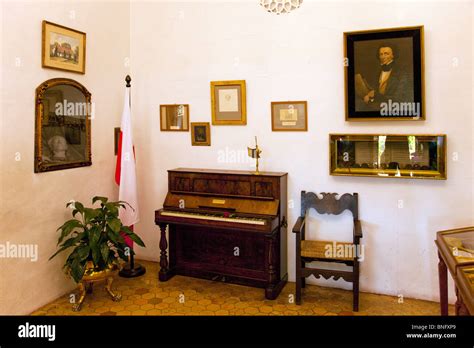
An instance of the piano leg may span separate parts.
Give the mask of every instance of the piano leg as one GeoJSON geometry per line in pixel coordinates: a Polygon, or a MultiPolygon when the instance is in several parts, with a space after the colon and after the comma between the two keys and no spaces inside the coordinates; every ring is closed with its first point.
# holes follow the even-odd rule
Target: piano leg
{"type": "Polygon", "coordinates": [[[276,234],[272,234],[267,236],[266,245],[268,252],[267,263],[268,261],[267,280],[268,284],[265,290],[265,298],[271,300],[276,299],[285,285],[287,281],[287,274],[285,274],[283,278],[278,281],[278,277],[277,273],[278,265],[280,261],[278,257],[277,258],[279,245],[276,239],[276,234]]]}
{"type": "Polygon", "coordinates": [[[275,300],[278,296],[287,282],[288,278],[287,274],[285,274],[285,275],[280,281],[275,284],[269,284],[265,289],[265,298],[269,300],[275,300]]]}
{"type": "Polygon", "coordinates": [[[160,249],[160,270],[158,274],[158,276],[159,280],[163,282],[168,280],[174,275],[171,271],[170,272],[167,252],[168,244],[166,237],[166,230],[167,224],[159,224],[159,227],[161,231],[160,244],[159,243],[160,249]]]}

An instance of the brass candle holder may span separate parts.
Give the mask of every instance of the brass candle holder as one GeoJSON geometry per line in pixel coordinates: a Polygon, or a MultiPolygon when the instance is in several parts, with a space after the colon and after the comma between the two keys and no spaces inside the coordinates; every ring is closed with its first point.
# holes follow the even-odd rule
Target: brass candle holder
{"type": "Polygon", "coordinates": [[[259,169],[259,161],[260,155],[262,151],[260,150],[258,146],[257,138],[255,135],[255,141],[256,145],[255,148],[247,147],[248,151],[248,156],[256,159],[256,170],[254,174],[258,175],[260,174],[259,169]]]}

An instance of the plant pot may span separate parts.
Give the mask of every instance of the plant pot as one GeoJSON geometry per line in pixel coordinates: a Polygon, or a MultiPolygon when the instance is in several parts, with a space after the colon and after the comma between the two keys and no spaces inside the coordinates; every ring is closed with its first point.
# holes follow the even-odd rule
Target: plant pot
{"type": "Polygon", "coordinates": [[[118,271],[118,267],[114,264],[115,265],[110,265],[105,269],[101,269],[97,267],[94,267],[93,263],[92,261],[88,261],[86,265],[86,269],[83,276],[82,281],[88,282],[92,282],[99,281],[106,279],[108,277],[116,275],[118,271]]]}

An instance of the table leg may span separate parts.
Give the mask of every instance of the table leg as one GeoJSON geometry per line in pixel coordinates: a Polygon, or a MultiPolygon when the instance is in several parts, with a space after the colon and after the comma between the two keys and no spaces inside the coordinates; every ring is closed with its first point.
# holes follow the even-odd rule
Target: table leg
{"type": "Polygon", "coordinates": [[[447,281],[448,283],[447,274],[447,267],[443,259],[439,253],[438,252],[439,261],[438,265],[439,281],[440,299],[440,303],[441,315],[444,316],[448,316],[448,286],[447,281]]]}
{"type": "Polygon", "coordinates": [[[460,293],[458,288],[456,285],[455,290],[455,291],[457,299],[455,305],[455,315],[458,316],[469,316],[471,315],[463,300],[461,293],[460,293]]]}

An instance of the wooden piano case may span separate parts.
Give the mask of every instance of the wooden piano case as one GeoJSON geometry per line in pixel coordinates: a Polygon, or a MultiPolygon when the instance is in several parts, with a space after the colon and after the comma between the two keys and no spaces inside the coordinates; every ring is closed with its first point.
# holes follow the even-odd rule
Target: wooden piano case
{"type": "Polygon", "coordinates": [[[263,288],[267,299],[275,299],[281,291],[287,280],[287,174],[266,172],[258,175],[245,171],[204,170],[188,169],[168,170],[169,188],[167,202],[172,200],[170,196],[182,195],[186,197],[194,195],[217,201],[238,200],[254,211],[255,217],[268,220],[267,226],[259,226],[202,220],[197,224],[178,218],[161,216],[163,209],[155,211],[155,221],[161,230],[160,248],[161,250],[159,280],[166,281],[176,274],[263,288]],[[261,207],[270,207],[272,202],[278,203],[274,214],[267,216],[268,210],[261,207]],[[166,229],[168,225],[168,241],[166,237],[166,229]]]}

